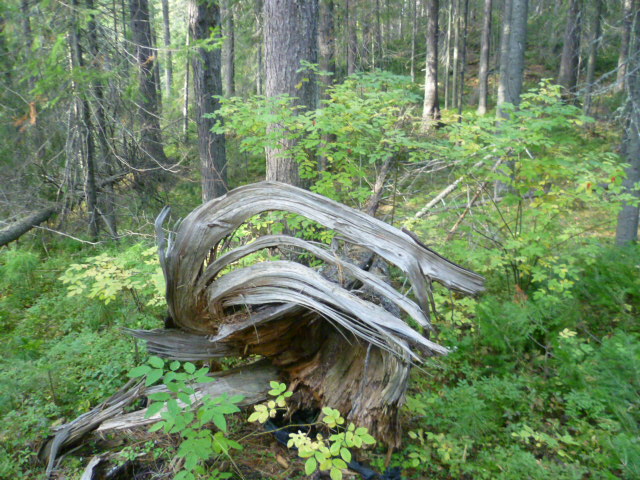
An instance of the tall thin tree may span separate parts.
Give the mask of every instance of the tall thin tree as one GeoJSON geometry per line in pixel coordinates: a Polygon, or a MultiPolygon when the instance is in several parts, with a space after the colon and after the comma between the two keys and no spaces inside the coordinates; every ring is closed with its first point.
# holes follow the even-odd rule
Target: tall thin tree
{"type": "Polygon", "coordinates": [[[357,20],[357,0],[346,0],[345,3],[346,30],[347,42],[347,74],[350,75],[356,72],[357,68],[358,54],[357,20]]]}
{"type": "MultiPolygon", "coordinates": [[[[317,64],[318,53],[317,40],[318,0],[264,0],[264,34],[266,81],[266,96],[270,98],[285,94],[295,97],[295,105],[314,109],[317,101],[317,84],[311,72],[304,68],[304,62],[317,64]]],[[[285,152],[293,144],[293,140],[282,139],[279,146],[267,147],[267,179],[301,186],[303,183],[300,177],[298,163],[285,152]]],[[[269,130],[280,129],[280,125],[270,125],[269,130]]]]}
{"type": "Polygon", "coordinates": [[[479,70],[479,100],[477,112],[480,116],[486,114],[488,102],[488,87],[489,69],[490,49],[492,14],[492,0],[484,0],[484,13],[483,26],[481,40],[481,46],[479,70]]]}
{"type": "Polygon", "coordinates": [[[461,17],[461,47],[460,70],[460,77],[457,100],[457,106],[460,122],[462,112],[465,81],[467,50],[467,41],[469,17],[469,0],[463,0],[464,2],[463,13],[461,17]]]}
{"type": "Polygon", "coordinates": [[[135,49],[135,57],[137,62],[139,79],[138,114],[141,125],[140,141],[141,161],[137,166],[137,175],[139,181],[151,170],[160,171],[168,166],[168,160],[165,154],[162,139],[160,124],[158,98],[158,87],[154,73],[155,64],[157,59],[153,47],[153,41],[150,22],[148,0],[130,0],[129,5],[130,9],[132,41],[135,49]]]}
{"type": "Polygon", "coordinates": [[[223,31],[226,38],[223,52],[224,66],[223,70],[224,74],[224,91],[227,96],[235,95],[235,28],[233,4],[230,0],[225,0],[223,11],[224,16],[223,23],[223,31]]]}
{"type": "Polygon", "coordinates": [[[425,72],[424,101],[423,105],[422,122],[423,129],[429,129],[440,117],[440,111],[438,93],[438,28],[439,0],[428,0],[427,7],[427,46],[425,72]]]}
{"type": "Polygon", "coordinates": [[[617,77],[615,86],[615,90],[619,92],[624,90],[625,85],[625,81],[627,77],[627,61],[629,53],[629,49],[631,32],[634,15],[634,6],[635,0],[623,0],[623,16],[622,20],[620,48],[618,60],[617,73],[617,77]]]}
{"type": "Polygon", "coordinates": [[[211,132],[216,120],[207,116],[218,111],[220,107],[218,96],[222,95],[221,58],[220,49],[206,45],[215,31],[220,28],[220,10],[217,2],[206,0],[189,0],[189,31],[197,46],[191,58],[193,73],[194,92],[196,107],[196,123],[198,127],[198,140],[202,179],[202,198],[204,202],[223,195],[228,191],[227,180],[227,164],[225,138],[224,134],[211,132]]]}
{"type": "Polygon", "coordinates": [[[592,30],[592,38],[589,47],[586,78],[585,83],[584,104],[583,108],[586,115],[590,115],[592,106],[592,92],[595,80],[595,70],[598,50],[602,37],[601,19],[603,7],[603,0],[595,0],[592,30]]]}
{"type": "Polygon", "coordinates": [[[623,185],[626,192],[634,196],[636,201],[625,203],[618,217],[616,233],[616,245],[624,245],[638,241],[638,228],[640,208],[637,202],[640,198],[640,191],[637,187],[640,180],[640,10],[635,8],[633,23],[633,35],[630,35],[630,43],[633,47],[627,60],[626,77],[623,81],[627,92],[626,110],[628,115],[623,144],[623,151],[629,165],[626,172],[627,175],[623,185]]]}
{"type": "Polygon", "coordinates": [[[165,75],[165,86],[167,97],[170,97],[173,80],[173,64],[171,46],[170,18],[169,7],[169,0],[162,0],[163,27],[165,52],[166,58],[164,67],[165,75]]]}
{"type": "Polygon", "coordinates": [[[319,51],[319,64],[320,70],[329,74],[321,76],[322,88],[322,94],[334,82],[336,70],[335,53],[335,21],[334,23],[335,6],[333,0],[320,0],[319,7],[320,11],[319,18],[318,41],[319,51]]]}
{"type": "Polygon", "coordinates": [[[524,56],[526,45],[526,31],[528,14],[528,0],[505,0],[503,14],[503,26],[500,53],[500,73],[498,93],[498,115],[505,115],[500,106],[504,103],[509,103],[515,105],[519,104],[523,81],[524,63],[524,56]]]}
{"type": "Polygon", "coordinates": [[[580,52],[581,18],[582,3],[581,0],[570,0],[564,37],[563,47],[558,77],[558,84],[563,85],[565,96],[574,93],[577,84],[578,72],[578,67],[580,52]]]}

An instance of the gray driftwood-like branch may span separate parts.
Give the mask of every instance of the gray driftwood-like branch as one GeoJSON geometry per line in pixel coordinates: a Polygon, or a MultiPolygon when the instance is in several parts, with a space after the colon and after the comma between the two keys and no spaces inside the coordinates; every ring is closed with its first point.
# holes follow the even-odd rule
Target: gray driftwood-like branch
{"type": "Polygon", "coordinates": [[[46,221],[59,211],[60,206],[52,206],[50,207],[46,207],[27,216],[9,225],[0,231],[0,247],[8,244],[16,240],[35,227],[46,221]]]}
{"type": "MultiPolygon", "coordinates": [[[[177,328],[128,332],[147,341],[149,352],[166,358],[195,361],[227,356],[240,357],[259,355],[264,361],[234,371],[207,387],[210,395],[241,390],[247,404],[262,400],[269,380],[280,379],[293,391],[291,408],[337,408],[349,421],[368,428],[375,437],[393,447],[400,443],[398,408],[403,403],[411,366],[428,356],[446,354],[448,349],[428,339],[432,281],[468,295],[483,291],[483,278],[430,250],[411,231],[401,231],[370,216],[319,195],[281,183],[265,182],[241,187],[194,210],[181,223],[175,235],[166,236],[162,226],[169,213],[164,209],[156,222],[160,261],[165,275],[168,310],[177,328]],[[260,213],[278,211],[298,214],[331,230],[350,248],[344,251],[290,235],[268,235],[238,239],[237,229],[260,213]],[[399,268],[410,282],[414,300],[398,292],[390,283],[373,272],[373,256],[399,268]],[[250,254],[278,251],[282,255],[272,261],[249,262],[250,254]],[[306,265],[301,259],[306,256],[316,260],[306,265]]],[[[81,431],[131,428],[156,421],[144,418],[144,410],[123,415],[118,412],[98,425],[93,421],[81,431]]],[[[76,432],[77,423],[61,427],[57,450],[68,443],[64,432],[76,432]]]]}

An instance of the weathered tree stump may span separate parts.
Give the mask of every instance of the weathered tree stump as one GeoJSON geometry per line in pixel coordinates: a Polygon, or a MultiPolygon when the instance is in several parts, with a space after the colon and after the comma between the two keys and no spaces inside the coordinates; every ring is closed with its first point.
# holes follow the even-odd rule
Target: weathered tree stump
{"type": "MultiPolygon", "coordinates": [[[[270,375],[279,377],[294,392],[291,403],[294,408],[336,407],[349,421],[368,428],[376,438],[393,447],[400,444],[398,409],[403,403],[411,366],[420,363],[424,357],[446,354],[448,349],[428,339],[432,280],[465,294],[476,294],[483,290],[483,278],[433,252],[409,232],[403,232],[370,216],[316,194],[281,183],[263,182],[241,187],[196,209],[182,221],[175,235],[166,240],[162,226],[169,211],[163,211],[156,222],[160,260],[166,278],[168,311],[177,328],[130,332],[135,336],[146,340],[149,352],[166,358],[195,361],[218,357],[259,355],[264,359],[223,377],[234,393],[251,392],[248,403],[260,401],[268,387],[265,379],[270,375]],[[237,243],[231,240],[238,227],[256,215],[273,210],[298,214],[334,231],[342,244],[359,253],[349,254],[290,235],[266,235],[237,243]],[[415,301],[399,292],[370,270],[376,258],[400,268],[410,283],[415,301]],[[281,251],[286,259],[257,262],[244,267],[238,262],[257,251],[281,251]],[[322,265],[311,268],[296,260],[303,251],[322,265]],[[410,318],[421,331],[417,331],[405,321],[410,318]],[[242,381],[232,380],[244,374],[242,381]]],[[[153,421],[140,412],[105,420],[98,429],[127,428],[153,421]]],[[[217,394],[227,387],[214,387],[217,394]]]]}

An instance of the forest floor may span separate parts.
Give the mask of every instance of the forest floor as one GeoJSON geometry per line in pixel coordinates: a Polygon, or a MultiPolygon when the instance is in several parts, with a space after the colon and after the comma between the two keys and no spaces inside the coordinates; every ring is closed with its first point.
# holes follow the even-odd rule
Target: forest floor
{"type": "MultiPolygon", "coordinates": [[[[604,204],[587,205],[582,199],[572,199],[561,216],[532,201],[509,206],[493,214],[482,207],[473,210],[464,228],[449,242],[445,234],[462,212],[459,207],[411,222],[411,227],[434,250],[487,276],[487,291],[478,298],[463,297],[436,287],[435,340],[453,352],[413,371],[408,395],[402,412],[403,446],[390,457],[390,466],[399,468],[406,479],[607,479],[640,477],[640,280],[640,247],[619,248],[611,245],[615,218],[604,204]],[[481,245],[475,238],[511,215],[521,219],[519,235],[481,245]],[[557,215],[557,223],[542,222],[557,215]]],[[[161,289],[162,278],[154,245],[125,238],[118,244],[103,243],[95,247],[45,233],[0,252],[0,342],[4,347],[0,363],[0,479],[42,478],[44,468],[37,458],[38,451],[55,426],[75,418],[114,393],[126,382],[128,372],[147,358],[143,346],[122,332],[122,328],[161,328],[165,312],[161,289]]],[[[172,478],[180,467],[175,455],[178,439],[139,431],[130,435],[99,438],[65,456],[56,478],[79,478],[91,456],[105,451],[118,452],[122,465],[137,465],[132,478],[172,478]]],[[[233,473],[233,478],[266,479],[304,478],[304,463],[260,428],[246,422],[250,411],[243,411],[229,419],[230,436],[244,447],[211,467],[233,473]]],[[[394,225],[408,219],[455,176],[435,184],[420,184],[406,196],[395,199],[394,225]]],[[[361,459],[379,472],[386,470],[387,450],[380,446],[368,451],[361,459]]],[[[492,231],[505,233],[510,222],[492,231]]]]}

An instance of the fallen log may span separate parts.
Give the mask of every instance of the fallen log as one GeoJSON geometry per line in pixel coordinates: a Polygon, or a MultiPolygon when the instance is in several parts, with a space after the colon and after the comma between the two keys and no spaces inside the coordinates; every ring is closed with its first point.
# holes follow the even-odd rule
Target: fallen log
{"type": "MultiPolygon", "coordinates": [[[[6,227],[0,231],[0,247],[4,246],[18,239],[23,235],[39,225],[47,221],[62,210],[64,206],[63,202],[59,202],[34,212],[15,222],[11,223],[6,227]]],[[[97,188],[103,188],[109,185],[116,183],[125,177],[127,173],[120,173],[103,179],[98,183],[97,188]]],[[[71,195],[74,197],[80,198],[85,195],[85,191],[79,191],[71,195]]]]}
{"type": "Polygon", "coordinates": [[[22,219],[10,224],[0,231],[0,247],[8,244],[16,240],[29,231],[44,222],[50,219],[53,215],[57,213],[61,207],[59,204],[54,206],[46,207],[27,216],[22,219]]]}
{"type": "MultiPolygon", "coordinates": [[[[400,444],[398,409],[403,403],[411,367],[429,356],[446,354],[448,350],[428,338],[431,282],[435,281],[465,294],[477,294],[483,290],[483,277],[448,260],[426,247],[412,232],[399,230],[370,216],[313,193],[277,182],[261,182],[234,190],[197,208],[182,221],[175,235],[166,236],[162,228],[169,211],[163,210],[156,222],[160,261],[166,280],[166,296],[171,322],[178,328],[147,331],[129,330],[132,335],[147,341],[149,352],[166,358],[195,361],[223,356],[247,357],[258,354],[264,361],[235,371],[230,378],[242,379],[242,389],[256,393],[245,400],[249,403],[259,401],[260,393],[268,389],[268,380],[283,380],[294,393],[289,402],[292,409],[316,409],[328,406],[338,409],[346,419],[366,428],[379,440],[394,448],[400,444]],[[255,216],[272,210],[298,214],[334,231],[345,245],[363,254],[356,258],[318,243],[288,235],[267,235],[257,238],[237,238],[237,229],[255,216]],[[410,282],[415,301],[403,295],[369,270],[374,256],[398,267],[410,282]],[[255,252],[280,250],[282,258],[243,265],[244,259],[255,252]],[[291,255],[291,250],[315,258],[313,265],[296,262],[303,255],[291,255]],[[419,330],[408,324],[410,317],[419,330]]],[[[99,430],[137,427],[156,420],[144,418],[143,411],[101,419],[101,425],[90,425],[99,430]]],[[[229,389],[215,382],[209,394],[216,395],[229,389]]],[[[63,438],[57,444],[58,448],[69,443],[63,438]]]]}
{"type": "Polygon", "coordinates": [[[350,420],[367,427],[381,440],[395,446],[400,442],[396,408],[402,403],[411,364],[420,362],[420,357],[447,353],[447,349],[429,340],[380,305],[342,287],[340,283],[322,276],[322,271],[288,261],[263,262],[240,268],[237,261],[251,253],[270,248],[294,247],[338,268],[344,276],[355,279],[401,309],[419,325],[429,328],[429,286],[432,280],[466,294],[478,294],[483,288],[482,277],[438,255],[412,236],[368,215],[316,194],[277,182],[263,182],[239,188],[198,208],[183,220],[170,247],[162,246],[169,312],[177,326],[191,333],[210,336],[212,342],[235,346],[246,354],[257,354],[266,357],[280,370],[280,375],[296,393],[294,397],[300,407],[330,406],[343,412],[350,420]],[[264,236],[250,243],[223,251],[224,247],[239,226],[256,215],[273,210],[298,214],[333,230],[350,244],[371,252],[402,270],[411,284],[415,303],[354,263],[321,245],[290,236],[264,236]],[[292,304],[278,312],[273,305],[292,304]]]}

